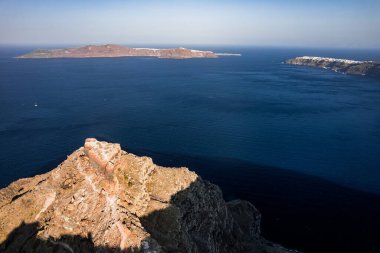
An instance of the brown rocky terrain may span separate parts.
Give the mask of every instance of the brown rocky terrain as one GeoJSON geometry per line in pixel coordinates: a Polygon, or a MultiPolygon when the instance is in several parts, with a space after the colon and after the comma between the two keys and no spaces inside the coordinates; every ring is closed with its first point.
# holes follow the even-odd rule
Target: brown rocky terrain
{"type": "Polygon", "coordinates": [[[98,141],[92,138],[86,140],[85,145],[73,153],[61,164],[50,172],[30,178],[21,179],[0,190],[0,252],[159,252],[289,252],[282,247],[267,241],[260,236],[260,212],[249,202],[238,200],[226,203],[223,199],[221,190],[216,186],[204,180],[186,168],[168,168],[155,165],[149,157],[139,157],[121,150],[121,145],[98,141]]]}
{"type": "Polygon", "coordinates": [[[365,75],[375,77],[380,77],[380,63],[371,61],[359,61],[343,59],[329,58],[323,57],[303,56],[287,60],[285,63],[295,65],[300,65],[321,68],[328,69],[332,70],[336,72],[354,75],[365,75]]]}
{"type": "Polygon", "coordinates": [[[117,45],[108,44],[106,45],[90,45],[78,48],[55,49],[51,50],[39,49],[17,57],[18,58],[82,58],[117,57],[146,57],[169,58],[177,59],[200,58],[215,58],[219,55],[240,55],[238,54],[232,54],[224,53],[218,54],[211,51],[204,51],[188,49],[180,47],[180,48],[165,49],[143,48],[133,48],[117,45]]]}

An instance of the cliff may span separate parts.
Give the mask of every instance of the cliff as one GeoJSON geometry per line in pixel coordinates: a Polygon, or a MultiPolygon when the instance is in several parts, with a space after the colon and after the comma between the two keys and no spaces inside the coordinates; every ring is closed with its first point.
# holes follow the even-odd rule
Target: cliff
{"type": "Polygon", "coordinates": [[[38,49],[26,54],[16,57],[19,58],[79,58],[114,57],[146,57],[169,58],[177,59],[200,58],[215,58],[222,55],[226,55],[235,56],[240,54],[235,54],[221,53],[217,54],[211,51],[204,51],[182,48],[163,49],[145,48],[131,48],[123,46],[107,44],[108,45],[90,45],[78,48],[55,49],[51,50],[38,49]]]}
{"type": "Polygon", "coordinates": [[[295,57],[297,58],[287,60],[285,63],[295,65],[301,65],[314,67],[328,69],[338,72],[347,74],[358,75],[366,75],[374,77],[380,77],[380,62],[364,61],[358,61],[343,59],[328,58],[318,57],[304,56],[302,57],[295,57]]]}
{"type": "Polygon", "coordinates": [[[21,179],[0,190],[0,252],[163,252],[289,252],[281,246],[268,242],[260,234],[260,212],[249,202],[238,200],[226,203],[219,188],[203,179],[186,168],[166,168],[155,165],[149,157],[139,157],[121,150],[120,145],[97,141],[96,139],[87,139],[84,146],[73,153],[61,164],[50,172],[30,178],[21,179]]]}

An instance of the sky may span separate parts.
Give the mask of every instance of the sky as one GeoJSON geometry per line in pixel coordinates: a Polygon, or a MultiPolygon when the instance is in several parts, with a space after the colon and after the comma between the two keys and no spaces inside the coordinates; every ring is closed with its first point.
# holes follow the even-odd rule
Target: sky
{"type": "Polygon", "coordinates": [[[380,0],[251,0],[197,0],[193,1],[177,0],[137,0],[133,1],[123,0],[114,1],[110,0],[0,0],[0,44],[13,45],[75,45],[112,43],[130,45],[223,45],[313,47],[356,48],[380,48],[380,0]]]}

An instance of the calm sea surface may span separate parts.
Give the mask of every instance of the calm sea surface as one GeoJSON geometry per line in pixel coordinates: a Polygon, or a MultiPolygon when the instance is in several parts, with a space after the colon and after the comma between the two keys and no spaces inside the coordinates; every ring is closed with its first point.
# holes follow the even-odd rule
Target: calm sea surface
{"type": "MultiPolygon", "coordinates": [[[[124,150],[153,157],[159,164],[191,167],[206,179],[221,185],[226,198],[246,198],[258,205],[263,214],[263,232],[269,237],[290,246],[311,251],[319,245],[321,250],[330,247],[342,248],[346,241],[348,251],[356,247],[371,252],[379,248],[371,245],[370,237],[379,231],[368,227],[343,227],[341,223],[334,223],[344,210],[354,210],[351,204],[364,205],[366,209],[360,209],[362,216],[369,216],[368,224],[380,225],[375,211],[379,211],[380,181],[380,80],[359,76],[350,76],[319,69],[284,65],[282,61],[296,56],[309,55],[347,58],[361,60],[380,60],[380,50],[283,49],[275,48],[200,48],[221,52],[243,53],[241,57],[223,57],[216,59],[199,59],[181,60],[140,58],[17,60],[11,57],[27,52],[32,48],[0,47],[0,187],[4,187],[14,180],[48,171],[53,168],[81,145],[87,136],[120,143],[124,150]],[[341,229],[367,234],[356,244],[348,237],[329,241],[329,237],[317,236],[330,226],[333,231],[341,229]],[[315,211],[316,205],[327,212],[335,212],[336,217],[315,211]],[[308,225],[310,217],[317,221],[308,225]]],[[[360,218],[348,213],[346,219],[356,217],[358,226],[360,218]]]]}

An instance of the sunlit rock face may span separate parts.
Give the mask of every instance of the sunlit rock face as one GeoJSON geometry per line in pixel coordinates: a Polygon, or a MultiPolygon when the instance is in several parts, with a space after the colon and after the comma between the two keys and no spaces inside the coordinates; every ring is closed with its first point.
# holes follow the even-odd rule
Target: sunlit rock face
{"type": "Polygon", "coordinates": [[[93,138],[89,138],[85,140],[84,151],[90,160],[96,164],[102,169],[109,173],[112,173],[116,164],[118,163],[121,155],[121,148],[119,144],[115,144],[104,142],[100,142],[93,138]]]}
{"type": "Polygon", "coordinates": [[[30,178],[21,179],[0,190],[0,252],[220,252],[288,252],[279,245],[268,242],[260,236],[260,214],[254,206],[248,202],[239,200],[227,203],[223,200],[221,191],[218,187],[204,180],[186,168],[165,168],[154,164],[151,158],[139,157],[121,150],[120,145],[104,142],[89,137],[85,142],[84,146],[73,153],[61,164],[50,172],[30,178]]]}

